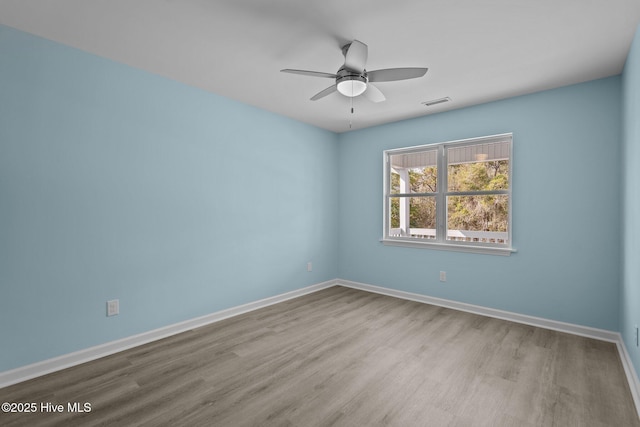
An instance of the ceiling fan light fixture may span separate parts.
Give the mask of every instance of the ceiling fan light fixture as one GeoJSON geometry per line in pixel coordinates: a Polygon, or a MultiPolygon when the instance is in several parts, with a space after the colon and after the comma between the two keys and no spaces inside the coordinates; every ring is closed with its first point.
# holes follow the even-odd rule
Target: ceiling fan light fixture
{"type": "Polygon", "coordinates": [[[345,76],[338,81],[336,86],[338,91],[345,96],[350,97],[355,97],[361,95],[366,90],[367,86],[367,80],[365,77],[356,75],[349,75],[345,76]]]}

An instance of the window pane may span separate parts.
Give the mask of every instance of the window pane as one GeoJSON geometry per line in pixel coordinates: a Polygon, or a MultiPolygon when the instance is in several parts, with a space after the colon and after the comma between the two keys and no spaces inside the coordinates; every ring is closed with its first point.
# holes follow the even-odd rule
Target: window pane
{"type": "Polygon", "coordinates": [[[399,214],[400,206],[400,198],[394,197],[389,199],[389,236],[397,236],[401,235],[400,228],[400,218],[399,214]]]}
{"type": "Polygon", "coordinates": [[[461,191],[501,190],[508,189],[510,146],[508,142],[492,143],[469,145],[447,149],[448,173],[448,191],[461,191]]]}
{"type": "Polygon", "coordinates": [[[431,166],[420,169],[410,169],[409,174],[411,193],[433,193],[437,191],[437,166],[431,166]]]}
{"type": "Polygon", "coordinates": [[[447,240],[506,244],[508,241],[509,195],[484,195],[480,196],[447,196],[447,240]]]}
{"type": "Polygon", "coordinates": [[[400,189],[401,187],[400,177],[400,173],[394,169],[390,168],[390,175],[389,179],[390,189],[390,194],[397,194],[402,193],[400,189]]]}
{"type": "Polygon", "coordinates": [[[390,194],[428,193],[437,192],[437,150],[427,150],[425,151],[402,154],[390,155],[390,162],[389,175],[390,194]]]}
{"type": "Polygon", "coordinates": [[[436,217],[436,198],[433,196],[423,196],[421,197],[391,197],[389,203],[389,235],[393,237],[403,236],[408,237],[435,239],[436,217]]]}

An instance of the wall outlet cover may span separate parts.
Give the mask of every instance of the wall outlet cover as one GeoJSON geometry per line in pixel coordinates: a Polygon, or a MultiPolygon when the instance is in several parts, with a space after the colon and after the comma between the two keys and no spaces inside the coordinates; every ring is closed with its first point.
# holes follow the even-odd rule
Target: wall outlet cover
{"type": "Polygon", "coordinates": [[[119,301],[120,300],[116,299],[115,300],[111,300],[107,301],[107,316],[114,316],[119,314],[119,301]]]}

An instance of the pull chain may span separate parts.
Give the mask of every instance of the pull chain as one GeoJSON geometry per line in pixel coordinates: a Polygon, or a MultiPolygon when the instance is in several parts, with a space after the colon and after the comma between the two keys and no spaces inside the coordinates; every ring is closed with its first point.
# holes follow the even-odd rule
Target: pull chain
{"type": "MultiPolygon", "coordinates": [[[[354,112],[353,101],[353,97],[350,97],[351,103],[351,113],[353,116],[354,112]]],[[[350,130],[352,127],[352,120],[350,116],[349,125],[350,130]]],[[[352,92],[353,90],[353,80],[352,82],[352,92]]]]}

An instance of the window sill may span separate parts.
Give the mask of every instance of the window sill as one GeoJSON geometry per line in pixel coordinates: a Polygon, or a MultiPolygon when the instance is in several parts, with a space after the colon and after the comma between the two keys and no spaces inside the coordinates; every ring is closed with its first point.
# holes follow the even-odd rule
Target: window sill
{"type": "Polygon", "coordinates": [[[380,239],[381,243],[387,246],[394,246],[409,247],[425,249],[430,249],[463,252],[505,256],[509,256],[518,250],[513,248],[505,247],[476,246],[472,245],[449,244],[430,242],[424,242],[400,239],[380,239]]]}

